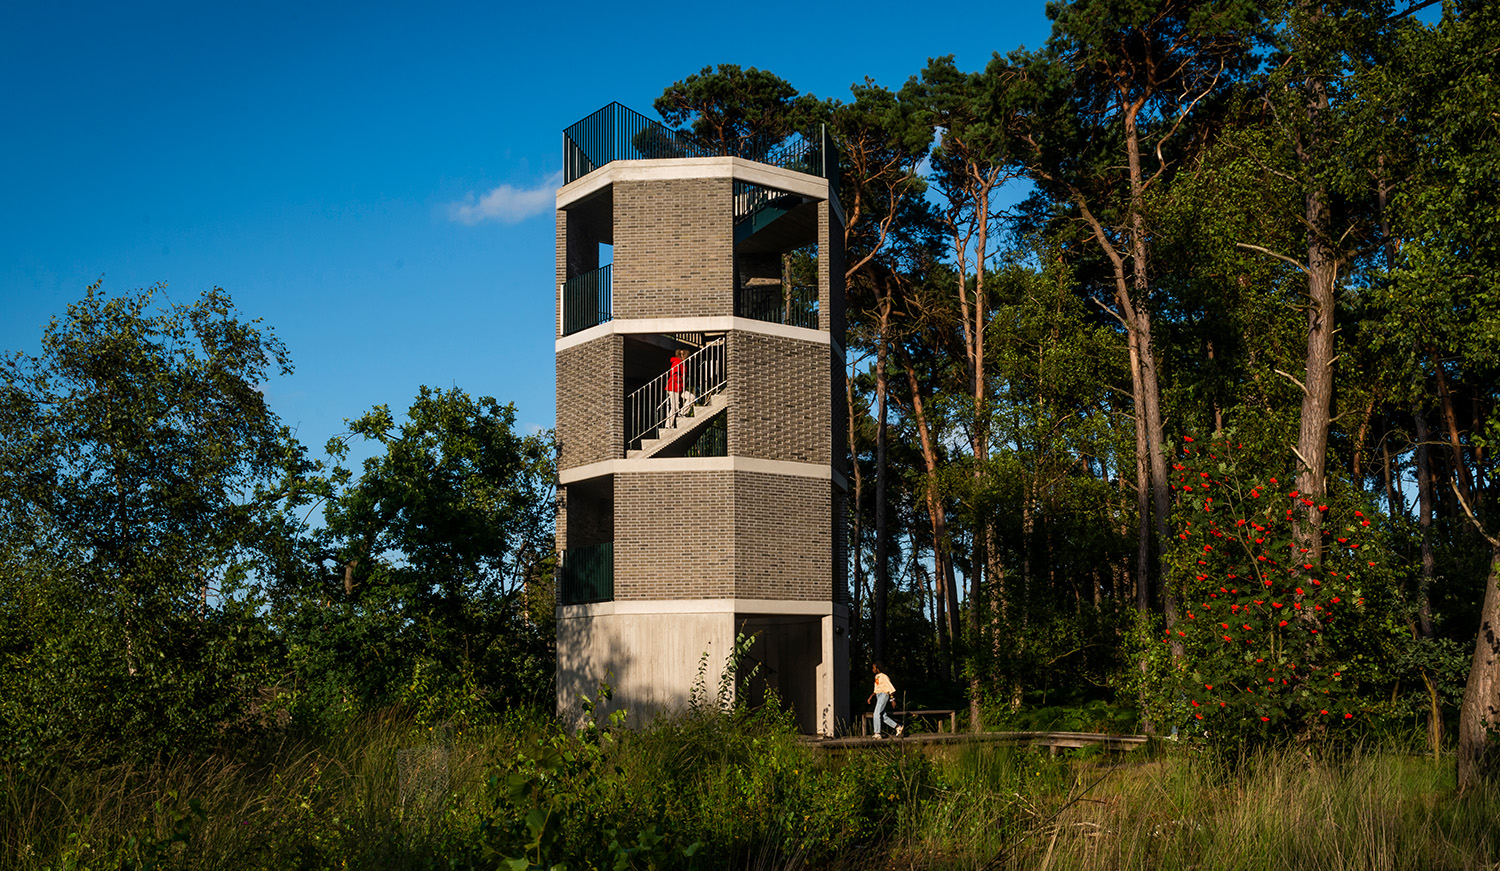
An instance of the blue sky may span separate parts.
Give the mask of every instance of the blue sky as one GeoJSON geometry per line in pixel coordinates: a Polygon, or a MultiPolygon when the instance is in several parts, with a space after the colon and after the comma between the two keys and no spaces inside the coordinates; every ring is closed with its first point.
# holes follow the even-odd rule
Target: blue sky
{"type": "Polygon", "coordinates": [[[289,347],[297,371],[266,386],[273,407],[315,453],[349,419],[382,402],[402,413],[422,384],[514,401],[522,428],[553,424],[553,191],[559,181],[561,129],[614,99],[645,113],[665,86],[710,64],[732,63],[772,70],[806,93],[847,98],[849,84],[865,77],[896,88],[934,56],[953,53],[964,70],[981,68],[993,52],[1040,45],[1049,31],[1042,2],[948,2],[934,8],[906,3],[403,4],[17,3],[0,10],[0,166],[0,351],[36,351],[43,326],[99,278],[115,294],[166,281],[171,299],[189,302],[207,287],[224,286],[245,316],[264,319],[289,347]]]}

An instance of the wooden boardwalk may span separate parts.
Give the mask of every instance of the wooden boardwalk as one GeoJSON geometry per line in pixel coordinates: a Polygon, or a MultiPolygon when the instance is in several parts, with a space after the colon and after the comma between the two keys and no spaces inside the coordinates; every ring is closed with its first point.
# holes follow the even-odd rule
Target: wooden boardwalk
{"type": "Polygon", "coordinates": [[[888,737],[881,739],[871,737],[855,736],[826,739],[808,739],[810,744],[828,750],[842,750],[886,746],[902,746],[925,747],[937,745],[990,744],[1040,748],[1046,748],[1053,754],[1065,749],[1077,749],[1096,746],[1113,751],[1131,751],[1146,746],[1152,739],[1143,735],[1115,735],[1095,733],[1060,732],[982,732],[978,733],[917,733],[900,738],[888,737]]]}

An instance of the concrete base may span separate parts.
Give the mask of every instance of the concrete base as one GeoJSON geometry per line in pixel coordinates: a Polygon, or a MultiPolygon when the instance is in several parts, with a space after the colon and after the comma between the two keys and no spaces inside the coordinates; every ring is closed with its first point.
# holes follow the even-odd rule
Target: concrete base
{"type": "Polygon", "coordinates": [[[726,665],[739,633],[754,639],[740,667],[741,687],[729,686],[731,701],[738,690],[747,693],[747,704],[763,705],[772,693],[793,710],[801,732],[832,737],[848,723],[848,608],[828,602],[716,599],[712,600],[631,601],[560,607],[557,614],[557,681],[559,718],[573,728],[582,722],[582,695],[595,700],[601,682],[611,686],[612,698],[595,712],[601,721],[615,710],[627,711],[627,723],[639,727],[657,716],[687,710],[696,685],[705,702],[715,704],[726,665]],[[753,671],[747,685],[742,679],[753,671]]]}

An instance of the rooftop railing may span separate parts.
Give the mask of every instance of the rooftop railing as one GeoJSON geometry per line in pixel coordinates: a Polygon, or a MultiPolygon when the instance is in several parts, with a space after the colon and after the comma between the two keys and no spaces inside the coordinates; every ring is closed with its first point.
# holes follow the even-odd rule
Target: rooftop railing
{"type": "MultiPolygon", "coordinates": [[[[730,152],[717,144],[703,143],[689,133],[677,131],[615,102],[606,106],[564,130],[565,183],[570,183],[616,160],[729,156],[730,152]]],[[[814,134],[797,134],[759,154],[735,154],[763,163],[826,178],[837,195],[839,185],[838,151],[824,126],[814,134]]]]}

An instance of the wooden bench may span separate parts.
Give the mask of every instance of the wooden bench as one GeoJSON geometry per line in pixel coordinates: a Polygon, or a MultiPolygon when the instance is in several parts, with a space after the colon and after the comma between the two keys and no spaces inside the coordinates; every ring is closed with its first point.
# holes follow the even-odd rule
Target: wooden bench
{"type": "MultiPolygon", "coordinates": [[[[895,711],[887,710],[887,714],[897,719],[915,717],[947,718],[948,724],[947,731],[951,734],[956,733],[956,710],[950,709],[923,709],[921,710],[895,711]]],[[[867,736],[871,734],[871,728],[873,721],[873,712],[865,712],[860,721],[860,736],[867,736]]],[[[938,731],[942,732],[942,720],[938,719],[938,731]]]]}

